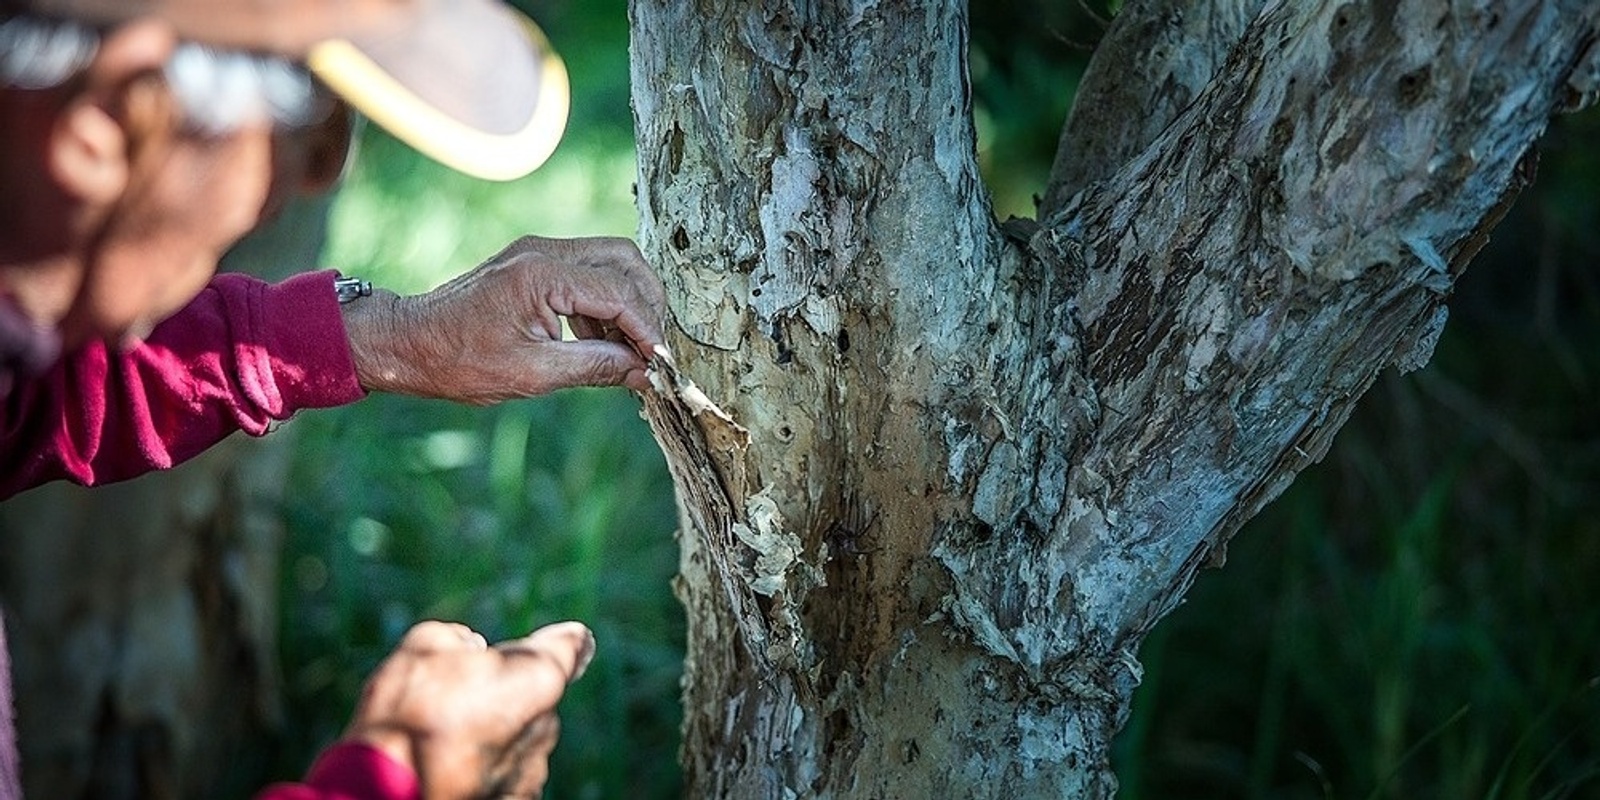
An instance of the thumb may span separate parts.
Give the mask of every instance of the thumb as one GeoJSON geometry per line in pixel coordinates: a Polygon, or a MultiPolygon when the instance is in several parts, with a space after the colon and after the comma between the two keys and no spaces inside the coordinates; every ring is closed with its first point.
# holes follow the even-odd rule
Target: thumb
{"type": "Polygon", "coordinates": [[[626,383],[631,373],[645,369],[645,362],[631,347],[617,342],[590,339],[573,341],[553,342],[541,348],[536,372],[543,386],[539,387],[540,393],[562,388],[578,386],[612,386],[626,383]]]}
{"type": "Polygon", "coordinates": [[[565,684],[570,684],[582,676],[593,657],[595,650],[595,641],[592,631],[581,622],[567,621],[545,626],[526,636],[497,643],[494,647],[509,659],[526,655],[553,667],[565,684]]]}

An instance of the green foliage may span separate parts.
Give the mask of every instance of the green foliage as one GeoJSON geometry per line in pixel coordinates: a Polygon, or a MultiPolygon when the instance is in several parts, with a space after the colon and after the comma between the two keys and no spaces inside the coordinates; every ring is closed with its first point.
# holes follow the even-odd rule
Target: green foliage
{"type": "MultiPolygon", "coordinates": [[[[303,415],[288,426],[297,443],[285,513],[291,534],[284,556],[282,649],[289,732],[279,751],[277,777],[292,778],[344,727],[364,679],[410,625],[428,617],[466,622],[493,640],[514,637],[557,619],[583,619],[597,634],[598,654],[584,678],[569,690],[560,708],[564,726],[546,796],[555,798],[672,797],[679,791],[677,685],[683,653],[683,617],[669,586],[677,564],[676,513],[664,464],[631,395],[623,390],[578,390],[484,409],[377,394],[351,407],[303,415]]],[[[357,163],[336,202],[325,263],[402,292],[424,291],[491,255],[516,236],[634,235],[636,223],[631,191],[635,176],[627,88],[625,10],[621,3],[551,3],[533,10],[567,61],[573,85],[573,110],[565,140],[550,161],[531,177],[508,184],[485,184],[443,169],[373,128],[365,130],[357,163]]]]}
{"type": "Polygon", "coordinates": [[[979,165],[991,191],[996,218],[1036,217],[1036,199],[1043,191],[1051,169],[1060,129],[1090,53],[1108,18],[1088,3],[1046,3],[1035,0],[993,0],[971,6],[972,32],[969,67],[973,89],[979,165]]]}
{"type": "MultiPolygon", "coordinates": [[[[1505,516],[1506,528],[1489,527],[1461,506],[1469,462],[1494,463],[1497,455],[1481,444],[1470,445],[1423,491],[1382,510],[1395,475],[1377,461],[1332,479],[1319,469],[1240,535],[1224,572],[1203,576],[1188,605],[1165,623],[1141,653],[1149,671],[1118,753],[1125,797],[1376,798],[1561,798],[1569,784],[1594,792],[1600,784],[1587,783],[1600,769],[1600,694],[1594,687],[1600,666],[1591,643],[1600,632],[1600,611],[1590,579],[1596,555],[1593,523],[1543,497],[1505,516]]],[[[1353,430],[1333,459],[1357,459],[1363,432],[1353,430]]]]}
{"type": "Polygon", "coordinates": [[[558,619],[582,619],[595,630],[599,650],[591,668],[562,701],[563,737],[553,761],[552,797],[672,796],[676,789],[677,691],[684,624],[667,586],[676,567],[675,516],[668,478],[633,400],[616,392],[578,390],[486,410],[377,395],[351,408],[295,422],[298,443],[284,580],[286,690],[297,717],[294,764],[338,733],[366,675],[414,621],[432,618],[463,621],[493,640],[513,637],[558,619]]]}

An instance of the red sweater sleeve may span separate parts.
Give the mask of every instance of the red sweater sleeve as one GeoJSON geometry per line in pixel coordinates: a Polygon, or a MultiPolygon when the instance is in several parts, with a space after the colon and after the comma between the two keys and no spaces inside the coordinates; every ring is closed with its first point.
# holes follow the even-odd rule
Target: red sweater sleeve
{"type": "Polygon", "coordinates": [[[276,784],[268,787],[258,794],[254,800],[414,800],[421,797],[420,785],[415,773],[376,749],[363,744],[346,743],[336,745],[324,752],[309,772],[304,784],[276,784]]]}
{"type": "Polygon", "coordinates": [[[240,274],[219,274],[195,300],[157,327],[143,343],[120,351],[95,342],[63,358],[46,373],[18,385],[0,407],[0,499],[47,481],[64,478],[87,486],[111,482],[170,467],[201,452],[236,430],[263,436],[273,421],[286,419],[299,409],[342,405],[365,396],[356,377],[330,271],[302,274],[274,286],[240,274]]]}

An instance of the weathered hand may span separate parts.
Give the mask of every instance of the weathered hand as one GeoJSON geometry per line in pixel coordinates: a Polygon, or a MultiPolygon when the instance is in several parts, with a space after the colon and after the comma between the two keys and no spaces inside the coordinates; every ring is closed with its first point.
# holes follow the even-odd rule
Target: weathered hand
{"type": "Polygon", "coordinates": [[[581,675],[594,651],[592,633],[580,623],[568,622],[547,626],[526,637],[488,646],[482,636],[463,625],[433,621],[416,624],[370,678],[344,740],[372,745],[417,772],[424,800],[465,798],[538,797],[548,774],[547,758],[554,746],[559,725],[554,709],[568,684],[581,675]]]}
{"type": "Polygon", "coordinates": [[[343,307],[359,380],[368,389],[447,399],[480,405],[582,385],[625,385],[638,390],[646,389],[645,364],[655,345],[662,344],[661,321],[665,305],[663,288],[632,242],[618,238],[550,239],[529,236],[517,240],[488,261],[426,294],[402,298],[384,292],[343,307]],[[561,317],[565,317],[578,341],[562,341],[561,317]]]}

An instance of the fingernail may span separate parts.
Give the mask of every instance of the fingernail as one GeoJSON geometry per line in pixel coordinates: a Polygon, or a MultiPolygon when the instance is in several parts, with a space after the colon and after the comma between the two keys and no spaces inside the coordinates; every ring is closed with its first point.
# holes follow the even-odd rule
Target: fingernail
{"type": "Polygon", "coordinates": [[[574,671],[569,683],[577,681],[584,675],[595,653],[596,643],[592,631],[585,626],[583,641],[576,660],[574,671]]]}
{"type": "Polygon", "coordinates": [[[546,626],[538,631],[536,635],[577,636],[579,640],[577,652],[575,654],[573,668],[568,680],[569,684],[581,678],[593,657],[596,649],[595,641],[592,630],[586,625],[577,621],[566,621],[546,626]]]}

